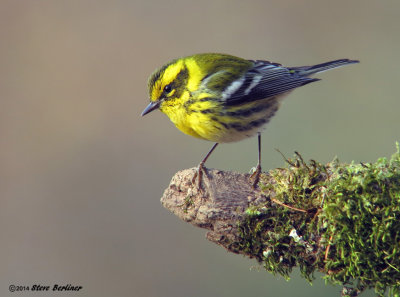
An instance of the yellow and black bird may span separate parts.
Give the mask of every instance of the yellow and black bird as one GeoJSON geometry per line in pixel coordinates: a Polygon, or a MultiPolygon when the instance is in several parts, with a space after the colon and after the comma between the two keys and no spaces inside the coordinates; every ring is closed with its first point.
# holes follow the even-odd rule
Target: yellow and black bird
{"type": "Polygon", "coordinates": [[[204,163],[218,144],[238,141],[258,134],[258,162],[254,175],[254,187],[257,183],[261,170],[261,132],[270,119],[279,108],[281,99],[291,91],[299,87],[320,80],[309,76],[317,73],[349,64],[359,63],[355,60],[341,59],[311,66],[291,67],[285,67],[279,64],[260,60],[248,60],[226,54],[206,53],[179,58],[171,61],[154,72],[149,78],[148,85],[150,104],[142,111],[142,116],[156,109],[160,110],[168,116],[178,129],[187,134],[198,138],[214,142],[214,145],[198,166],[197,176],[200,184],[204,163]]]}

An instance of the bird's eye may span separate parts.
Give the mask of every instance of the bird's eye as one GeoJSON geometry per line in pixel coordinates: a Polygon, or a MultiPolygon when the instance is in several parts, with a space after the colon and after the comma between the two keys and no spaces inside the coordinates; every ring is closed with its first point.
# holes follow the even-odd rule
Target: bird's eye
{"type": "Polygon", "coordinates": [[[164,88],[164,92],[167,93],[171,92],[172,88],[170,84],[166,85],[164,88]]]}

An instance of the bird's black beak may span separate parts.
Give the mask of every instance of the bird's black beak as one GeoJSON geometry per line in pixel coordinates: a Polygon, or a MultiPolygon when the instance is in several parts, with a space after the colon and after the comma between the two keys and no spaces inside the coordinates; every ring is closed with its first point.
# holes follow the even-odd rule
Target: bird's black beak
{"type": "Polygon", "coordinates": [[[141,116],[143,116],[158,108],[159,108],[160,102],[161,101],[152,101],[154,102],[150,102],[150,104],[145,108],[141,114],[141,116]]]}

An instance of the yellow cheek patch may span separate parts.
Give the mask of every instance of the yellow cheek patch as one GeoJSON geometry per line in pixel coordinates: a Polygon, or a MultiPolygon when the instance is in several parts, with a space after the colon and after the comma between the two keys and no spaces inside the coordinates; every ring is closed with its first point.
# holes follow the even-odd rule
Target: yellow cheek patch
{"type": "Polygon", "coordinates": [[[167,97],[171,97],[172,96],[176,93],[176,89],[173,89],[167,96],[167,97]]]}

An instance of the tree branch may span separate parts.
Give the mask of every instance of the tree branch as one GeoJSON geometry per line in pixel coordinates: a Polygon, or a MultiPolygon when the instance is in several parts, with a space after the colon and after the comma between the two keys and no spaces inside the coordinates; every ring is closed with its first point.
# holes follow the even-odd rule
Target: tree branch
{"type": "Polygon", "coordinates": [[[327,281],[345,286],[341,296],[356,296],[367,288],[374,288],[378,295],[383,296],[388,289],[391,296],[400,295],[400,156],[398,151],[389,161],[383,158],[372,164],[341,164],[336,160],[325,165],[312,161],[306,164],[298,153],[293,160],[287,160],[289,167],[276,169],[262,175],[257,189],[253,189],[249,174],[245,174],[209,169],[203,177],[201,189],[191,183],[196,169],[188,169],[176,173],[161,199],[162,204],[181,219],[198,227],[207,229],[207,239],[225,248],[229,251],[245,255],[262,263],[267,271],[280,274],[288,278],[293,267],[299,267],[302,274],[307,280],[312,281],[314,271],[318,270],[324,273],[327,281]]]}

